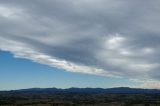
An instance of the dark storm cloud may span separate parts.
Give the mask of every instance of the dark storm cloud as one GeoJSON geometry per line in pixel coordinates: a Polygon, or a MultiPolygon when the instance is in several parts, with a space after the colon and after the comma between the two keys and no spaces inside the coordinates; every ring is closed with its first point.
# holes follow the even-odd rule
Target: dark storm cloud
{"type": "Polygon", "coordinates": [[[159,63],[160,51],[160,29],[159,31],[160,23],[160,1],[156,0],[91,0],[35,0],[31,1],[23,0],[0,0],[0,49],[12,52],[15,56],[28,59],[55,67],[62,68],[68,71],[75,72],[79,72],[99,75],[117,77],[122,77],[141,80],[148,79],[159,80],[156,73],[160,67],[159,63]]]}

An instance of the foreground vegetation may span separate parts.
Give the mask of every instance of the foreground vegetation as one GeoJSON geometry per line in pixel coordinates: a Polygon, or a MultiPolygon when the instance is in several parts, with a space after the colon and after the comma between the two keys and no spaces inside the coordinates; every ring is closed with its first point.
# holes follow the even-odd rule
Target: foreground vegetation
{"type": "Polygon", "coordinates": [[[31,92],[28,91],[24,92],[19,92],[12,91],[8,92],[0,92],[0,106],[160,106],[160,94],[145,94],[141,93],[133,94],[135,93],[129,94],[120,94],[114,93],[116,94],[106,93],[96,93],[72,92],[43,92],[45,91],[31,92]]]}

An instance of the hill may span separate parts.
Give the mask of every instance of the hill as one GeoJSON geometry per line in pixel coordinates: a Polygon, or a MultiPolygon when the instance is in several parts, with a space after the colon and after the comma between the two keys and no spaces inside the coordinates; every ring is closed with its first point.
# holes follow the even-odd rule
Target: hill
{"type": "Polygon", "coordinates": [[[32,88],[26,89],[14,90],[11,91],[15,92],[23,92],[21,91],[26,92],[43,92],[41,91],[46,92],[81,92],[88,93],[86,92],[91,93],[160,93],[160,89],[146,89],[136,88],[122,87],[118,87],[116,88],[105,88],[107,89],[101,88],[69,88],[65,89],[57,88],[32,88]]]}

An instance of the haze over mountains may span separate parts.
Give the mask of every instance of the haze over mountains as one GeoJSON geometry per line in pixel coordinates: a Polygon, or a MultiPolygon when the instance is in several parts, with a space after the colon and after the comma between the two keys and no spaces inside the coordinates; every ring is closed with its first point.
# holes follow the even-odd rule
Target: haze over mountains
{"type": "Polygon", "coordinates": [[[137,88],[121,87],[117,87],[115,88],[68,88],[64,89],[58,88],[33,88],[25,89],[13,90],[10,91],[14,92],[74,92],[81,93],[79,92],[86,93],[93,93],[91,92],[96,93],[160,93],[160,89],[145,89],[137,88]]]}

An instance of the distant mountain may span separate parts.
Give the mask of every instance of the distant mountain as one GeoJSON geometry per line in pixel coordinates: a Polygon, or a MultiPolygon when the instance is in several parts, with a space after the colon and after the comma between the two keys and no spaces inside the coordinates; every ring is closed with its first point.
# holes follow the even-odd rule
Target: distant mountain
{"type": "Polygon", "coordinates": [[[105,88],[107,89],[101,88],[70,88],[66,89],[52,88],[31,88],[27,89],[13,90],[11,91],[20,92],[76,92],[81,93],[79,92],[88,93],[160,93],[160,89],[144,89],[136,88],[122,87],[118,87],[116,88],[105,88]]]}

